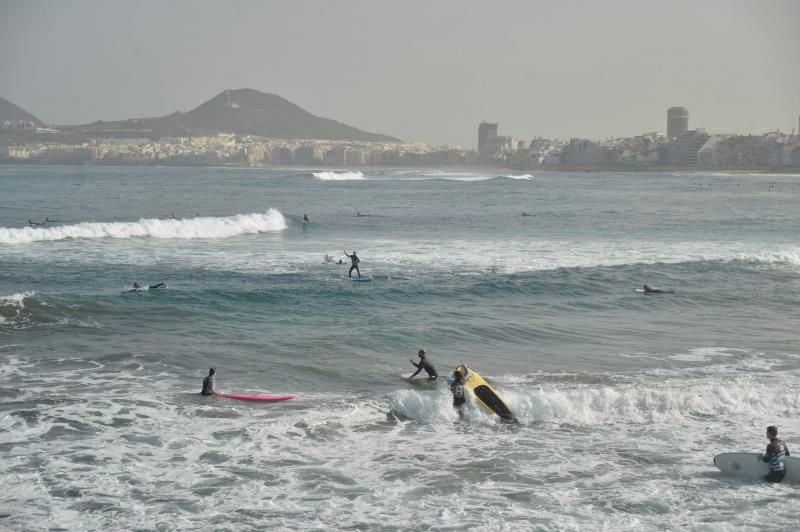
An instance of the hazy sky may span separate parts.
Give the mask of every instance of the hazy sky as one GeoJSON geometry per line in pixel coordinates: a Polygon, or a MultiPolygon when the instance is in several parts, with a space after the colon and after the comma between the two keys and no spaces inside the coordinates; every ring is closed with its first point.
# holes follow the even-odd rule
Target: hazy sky
{"type": "Polygon", "coordinates": [[[680,104],[690,109],[690,127],[704,127],[713,132],[761,132],[796,128],[800,111],[800,0],[623,0],[486,2],[482,0],[308,1],[115,1],[0,0],[0,94],[47,122],[72,124],[188,111],[226,88],[248,87],[278,94],[315,114],[412,141],[475,145],[480,120],[500,122],[500,133],[528,140],[534,136],[606,138],[666,129],[666,108],[680,104]]]}

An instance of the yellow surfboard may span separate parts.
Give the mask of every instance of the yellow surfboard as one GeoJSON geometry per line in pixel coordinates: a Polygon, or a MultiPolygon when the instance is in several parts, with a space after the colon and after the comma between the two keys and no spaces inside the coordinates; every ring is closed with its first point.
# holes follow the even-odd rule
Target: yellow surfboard
{"type": "Polygon", "coordinates": [[[457,366],[456,371],[460,371],[464,378],[465,385],[471,392],[477,403],[489,412],[498,415],[504,422],[511,423],[518,423],[511,410],[495,390],[476,372],[464,364],[457,366]]]}

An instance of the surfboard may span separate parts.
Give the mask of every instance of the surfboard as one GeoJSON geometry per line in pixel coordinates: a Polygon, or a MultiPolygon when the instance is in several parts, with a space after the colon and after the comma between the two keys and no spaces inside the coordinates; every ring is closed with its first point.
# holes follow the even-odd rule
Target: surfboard
{"type": "Polygon", "coordinates": [[[416,387],[434,389],[437,385],[437,381],[430,381],[427,376],[427,373],[423,372],[418,375],[412,379],[408,380],[414,372],[400,374],[400,378],[406,382],[416,387]]]}
{"type": "Polygon", "coordinates": [[[476,372],[464,364],[457,366],[456,370],[461,372],[464,377],[465,385],[470,391],[478,404],[488,412],[496,414],[506,423],[518,423],[511,410],[496,391],[476,372]]]}
{"type": "Polygon", "coordinates": [[[646,291],[645,290],[640,288],[637,288],[633,290],[638,293],[649,294],[664,294],[673,293],[673,290],[669,290],[651,291],[650,292],[646,291]]]}
{"type": "Polygon", "coordinates": [[[218,394],[218,396],[226,398],[244,401],[259,402],[277,402],[289,400],[294,398],[297,396],[289,395],[285,395],[281,396],[277,395],[261,395],[239,394],[218,394]]]}
{"type": "Polygon", "coordinates": [[[363,277],[361,278],[347,278],[350,280],[354,282],[370,282],[372,279],[368,277],[363,277]]]}
{"type": "MultiPolygon", "coordinates": [[[[763,461],[760,454],[756,453],[734,452],[736,453],[725,453],[719,454],[714,457],[714,463],[723,473],[751,479],[763,479],[769,472],[768,464],[763,461]]],[[[800,458],[791,456],[785,457],[784,461],[786,472],[783,482],[800,482],[800,458]]]]}

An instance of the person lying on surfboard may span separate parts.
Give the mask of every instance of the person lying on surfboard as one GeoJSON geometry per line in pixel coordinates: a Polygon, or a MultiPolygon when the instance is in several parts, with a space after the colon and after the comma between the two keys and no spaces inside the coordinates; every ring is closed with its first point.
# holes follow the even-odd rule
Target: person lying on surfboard
{"type": "Polygon", "coordinates": [[[428,382],[434,382],[438,376],[437,372],[433,365],[429,362],[426,356],[426,350],[421,348],[418,352],[419,359],[420,359],[419,363],[415,363],[413,359],[408,359],[418,370],[410,376],[408,380],[412,379],[424,369],[428,373],[428,382]]]}
{"type": "Polygon", "coordinates": [[[205,396],[218,395],[222,395],[222,391],[216,390],[215,387],[215,383],[216,369],[212,367],[209,370],[208,376],[204,378],[201,393],[201,395],[205,396]]]}
{"type": "Polygon", "coordinates": [[[766,430],[767,437],[770,441],[766,449],[766,453],[761,455],[762,460],[768,463],[770,471],[766,478],[767,481],[774,482],[781,482],[785,476],[785,472],[784,458],[790,455],[789,449],[782,440],[777,437],[778,431],[777,426],[769,426],[766,430]]]}
{"type": "Polygon", "coordinates": [[[654,288],[644,283],[643,288],[643,289],[645,293],[670,293],[673,291],[671,290],[666,290],[654,288]]]}

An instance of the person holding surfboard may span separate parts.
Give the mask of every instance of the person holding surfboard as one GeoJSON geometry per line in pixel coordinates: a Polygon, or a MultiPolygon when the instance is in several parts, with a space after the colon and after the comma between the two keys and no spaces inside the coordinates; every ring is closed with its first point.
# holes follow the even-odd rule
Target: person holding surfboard
{"type": "Polygon", "coordinates": [[[348,277],[350,278],[353,270],[355,269],[358,275],[359,280],[361,278],[360,271],[358,265],[360,261],[355,249],[350,256],[345,249],[344,253],[351,261],[351,267],[348,273],[348,277]]]}
{"type": "Polygon", "coordinates": [[[409,382],[412,379],[424,369],[428,373],[428,382],[434,382],[438,376],[438,374],[435,368],[426,357],[426,349],[419,349],[418,354],[420,360],[418,364],[412,359],[408,359],[418,370],[408,378],[409,382]]]}
{"type": "Polygon", "coordinates": [[[766,430],[767,437],[770,441],[766,449],[766,453],[761,456],[762,460],[768,464],[770,471],[765,480],[772,482],[781,482],[786,474],[784,462],[784,458],[791,455],[789,450],[783,441],[777,437],[778,431],[777,426],[769,426],[766,430]]]}
{"type": "Polygon", "coordinates": [[[221,395],[223,392],[215,390],[215,383],[216,369],[213,367],[209,369],[209,375],[204,378],[201,393],[202,396],[221,395]]]}

